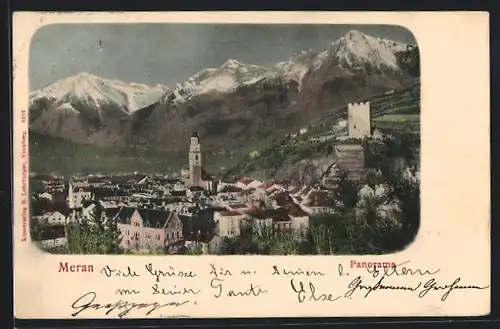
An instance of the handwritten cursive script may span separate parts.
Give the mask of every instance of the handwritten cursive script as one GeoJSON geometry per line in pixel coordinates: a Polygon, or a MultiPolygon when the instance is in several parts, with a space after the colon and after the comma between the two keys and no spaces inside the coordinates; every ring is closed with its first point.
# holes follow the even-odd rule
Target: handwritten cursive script
{"type": "Polygon", "coordinates": [[[255,286],[251,282],[249,288],[243,291],[227,290],[223,286],[224,280],[217,278],[213,278],[210,282],[210,286],[216,291],[214,295],[215,298],[219,298],[223,295],[226,295],[228,297],[233,297],[258,296],[267,293],[267,290],[262,289],[260,286],[255,286]]]}
{"type": "Polygon", "coordinates": [[[145,267],[149,274],[156,277],[156,282],[160,282],[160,278],[163,277],[175,277],[188,278],[192,278],[196,277],[196,274],[191,272],[192,271],[186,272],[181,270],[177,271],[172,267],[169,267],[169,270],[164,271],[164,270],[155,269],[151,263],[145,266],[145,267]]]}
{"type": "Polygon", "coordinates": [[[201,290],[195,290],[188,288],[186,288],[178,289],[174,284],[173,289],[167,289],[159,287],[157,283],[152,286],[153,293],[154,295],[158,294],[165,295],[180,295],[191,294],[195,295],[201,292],[199,291],[201,290]]]}
{"type": "Polygon", "coordinates": [[[432,275],[437,274],[441,269],[432,270],[412,269],[402,265],[410,263],[407,261],[397,265],[393,267],[384,267],[380,268],[375,266],[366,268],[368,272],[375,278],[382,274],[385,276],[393,276],[391,275],[400,276],[413,276],[420,275],[418,276],[432,275]]]}
{"type": "Polygon", "coordinates": [[[425,297],[429,291],[435,291],[444,290],[445,292],[441,297],[441,301],[445,301],[453,290],[457,290],[472,289],[481,290],[489,288],[489,286],[482,287],[475,285],[458,285],[462,278],[456,278],[451,284],[443,285],[438,285],[435,279],[433,278],[424,284],[422,289],[418,296],[421,298],[425,297]]]}
{"type": "Polygon", "coordinates": [[[462,278],[457,278],[450,284],[441,285],[437,283],[436,279],[432,278],[424,283],[420,280],[412,285],[396,285],[384,283],[387,277],[383,276],[373,285],[365,284],[360,276],[358,276],[348,284],[348,290],[343,297],[349,298],[357,291],[367,291],[364,295],[365,298],[369,296],[372,292],[380,290],[402,291],[413,292],[418,292],[418,298],[424,298],[431,291],[445,291],[441,297],[441,301],[445,301],[453,290],[459,290],[473,289],[480,290],[489,288],[489,286],[482,287],[475,285],[458,285],[462,278]]]}
{"type": "Polygon", "coordinates": [[[111,295],[93,291],[87,292],[76,299],[70,306],[71,317],[83,316],[90,317],[97,315],[117,317],[134,316],[152,316],[164,317],[166,313],[187,312],[188,308],[182,306],[188,304],[189,308],[198,307],[199,302],[208,300],[217,301],[228,299],[238,301],[246,300],[251,305],[258,305],[259,301],[268,296],[268,288],[278,298],[284,297],[280,288],[285,288],[289,295],[284,298],[290,298],[298,304],[330,304],[330,302],[379,297],[390,300],[395,294],[404,294],[416,299],[431,298],[438,303],[445,302],[454,291],[459,296],[459,290],[483,290],[490,287],[462,283],[467,280],[460,277],[444,279],[437,275],[442,269],[433,269],[409,268],[409,260],[389,268],[376,266],[365,268],[354,274],[354,269],[343,267],[341,263],[325,272],[304,267],[288,268],[273,264],[265,270],[267,277],[260,278],[252,268],[234,268],[221,262],[217,265],[213,262],[205,269],[202,282],[197,282],[200,272],[179,267],[154,265],[148,260],[138,267],[123,266],[119,269],[106,265],[100,270],[101,279],[115,281],[119,287],[109,285],[111,295]],[[127,285],[136,281],[139,276],[141,280],[135,285],[127,285]],[[146,287],[138,285],[144,282],[146,287]],[[161,309],[168,308],[168,312],[161,309]]]}
{"type": "Polygon", "coordinates": [[[125,289],[117,289],[116,292],[117,295],[133,295],[140,294],[140,291],[132,289],[133,290],[125,289]]]}
{"type": "Polygon", "coordinates": [[[336,296],[330,293],[317,293],[316,288],[312,282],[307,283],[307,291],[303,281],[299,281],[297,286],[294,279],[290,279],[290,284],[293,291],[297,294],[297,298],[300,304],[307,300],[311,302],[326,301],[335,301],[342,297],[340,296],[336,296]]]}
{"type": "Polygon", "coordinates": [[[345,293],[344,297],[348,298],[352,296],[356,290],[365,290],[367,291],[364,296],[365,298],[369,296],[373,291],[380,290],[405,290],[414,291],[420,287],[421,283],[420,281],[416,286],[408,286],[390,285],[386,285],[382,283],[386,276],[381,277],[376,284],[372,286],[363,284],[362,278],[358,275],[348,286],[349,290],[345,293]]]}
{"type": "Polygon", "coordinates": [[[120,277],[138,277],[139,275],[128,266],[126,271],[112,269],[107,265],[101,269],[101,274],[103,274],[107,277],[115,276],[120,277]]]}
{"type": "Polygon", "coordinates": [[[73,310],[78,310],[71,315],[75,317],[81,313],[88,310],[106,310],[105,315],[109,315],[114,311],[118,312],[118,316],[121,318],[128,314],[134,309],[147,311],[145,314],[146,316],[151,314],[155,311],[162,308],[170,306],[173,307],[179,307],[185,304],[189,303],[189,301],[175,302],[170,302],[162,304],[155,302],[131,302],[123,300],[101,303],[96,303],[94,302],[97,296],[96,292],[89,292],[79,297],[71,306],[73,310]]]}
{"type": "Polygon", "coordinates": [[[273,265],[273,271],[272,275],[281,275],[281,274],[285,275],[289,275],[296,276],[294,275],[317,276],[323,276],[326,274],[318,271],[310,271],[308,270],[304,271],[299,268],[295,271],[291,271],[286,269],[279,269],[277,265],[273,265]]]}

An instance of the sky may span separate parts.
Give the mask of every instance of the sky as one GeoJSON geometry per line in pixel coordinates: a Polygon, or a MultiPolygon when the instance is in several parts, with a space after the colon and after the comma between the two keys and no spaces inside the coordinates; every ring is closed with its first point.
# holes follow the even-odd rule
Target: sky
{"type": "Polygon", "coordinates": [[[272,67],[277,63],[286,60],[300,50],[313,49],[321,52],[331,43],[351,30],[357,30],[375,37],[381,37],[412,44],[416,42],[411,32],[402,27],[382,25],[244,25],[200,24],[56,24],[43,27],[36,32],[31,41],[29,67],[30,89],[32,91],[49,85],[61,79],[84,72],[106,78],[138,83],[170,85],[174,83],[180,83],[204,68],[219,67],[229,58],[238,60],[243,63],[272,67]]]}

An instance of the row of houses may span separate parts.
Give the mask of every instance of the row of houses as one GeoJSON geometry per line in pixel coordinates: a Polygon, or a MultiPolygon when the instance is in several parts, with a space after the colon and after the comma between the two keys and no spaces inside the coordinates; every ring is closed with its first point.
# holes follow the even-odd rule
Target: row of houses
{"type": "MultiPolygon", "coordinates": [[[[221,185],[217,194],[206,196],[199,194],[203,189],[186,190],[176,198],[167,197],[157,198],[133,195],[126,198],[114,198],[115,194],[107,197],[103,194],[105,188],[91,189],[87,183],[72,183],[67,202],[54,203],[44,198],[39,198],[32,209],[34,213],[32,218],[45,228],[51,227],[55,230],[59,227],[86,220],[92,220],[98,206],[102,211],[104,221],[116,221],[122,238],[121,247],[126,250],[169,250],[174,246],[196,240],[207,242],[216,235],[221,237],[238,235],[244,222],[250,222],[258,227],[269,226],[278,231],[291,232],[308,226],[309,216],[330,209],[330,202],[325,199],[328,191],[315,188],[289,186],[285,183],[265,183],[255,179],[241,178],[230,182],[226,181],[221,185]],[[290,196],[286,199],[289,203],[283,202],[281,195],[285,193],[290,196]]],[[[64,237],[58,237],[53,243],[64,243],[64,237]]]]}
{"type": "MultiPolygon", "coordinates": [[[[200,225],[201,220],[190,215],[184,214],[166,209],[158,209],[142,207],[137,207],[124,206],[102,209],[100,222],[108,228],[110,223],[115,223],[121,239],[120,247],[127,251],[166,251],[183,243],[184,240],[192,240],[194,235],[203,233],[204,238],[210,238],[213,230],[204,225],[200,225]]],[[[44,214],[41,218],[44,222],[39,227],[39,232],[59,232],[53,236],[47,237],[47,233],[32,237],[36,240],[40,240],[44,246],[58,246],[67,244],[67,230],[61,230],[77,222],[82,222],[87,219],[89,225],[93,225],[96,219],[95,206],[93,211],[89,211],[88,217],[78,216],[78,220],[74,221],[74,217],[58,212],[51,212],[44,214]]],[[[208,221],[209,216],[204,216],[202,220],[208,221]]]]}

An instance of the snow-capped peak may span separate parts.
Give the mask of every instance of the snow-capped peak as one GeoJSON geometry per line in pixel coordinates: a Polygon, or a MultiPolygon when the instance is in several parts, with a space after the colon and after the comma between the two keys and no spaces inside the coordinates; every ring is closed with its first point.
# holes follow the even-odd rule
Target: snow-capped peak
{"type": "Polygon", "coordinates": [[[311,65],[317,56],[317,52],[310,49],[308,50],[303,50],[295,54],[286,61],[278,63],[276,66],[277,69],[284,77],[295,80],[299,85],[300,89],[300,83],[303,77],[309,69],[311,65]]]}
{"type": "Polygon", "coordinates": [[[60,80],[49,86],[35,91],[30,94],[30,104],[39,99],[46,99],[63,104],[77,101],[95,107],[99,107],[105,104],[111,104],[119,107],[130,113],[150,105],[159,100],[163,94],[167,91],[167,87],[162,85],[151,86],[143,84],[133,83],[126,83],[122,81],[102,78],[86,72],[81,72],[79,74],[60,80]]]}
{"type": "Polygon", "coordinates": [[[367,35],[359,31],[355,30],[349,30],[344,36],[344,38],[349,39],[353,39],[351,40],[358,39],[362,39],[366,37],[367,35]]]}
{"type": "Polygon", "coordinates": [[[356,30],[351,30],[330,45],[328,49],[319,54],[314,64],[314,68],[319,69],[326,58],[334,57],[338,58],[342,67],[347,68],[360,68],[367,64],[379,68],[386,68],[394,70],[399,70],[397,63],[395,54],[408,48],[407,44],[386,39],[373,37],[356,30]]]}
{"type": "Polygon", "coordinates": [[[355,30],[351,30],[343,37],[342,37],[331,45],[334,46],[343,42],[348,46],[355,48],[364,46],[368,48],[357,49],[359,54],[364,54],[370,50],[388,50],[392,53],[405,50],[408,45],[404,43],[386,39],[378,37],[376,38],[371,36],[355,30]]]}
{"type": "Polygon", "coordinates": [[[241,66],[245,66],[242,63],[236,60],[232,59],[228,59],[221,67],[222,68],[231,68],[235,69],[241,66]]]}
{"type": "Polygon", "coordinates": [[[175,102],[183,102],[197,95],[213,92],[228,92],[233,90],[239,86],[253,83],[274,72],[270,69],[255,65],[246,64],[234,59],[228,59],[218,68],[210,68],[204,69],[189,78],[182,84],[177,84],[173,91],[167,95],[165,101],[172,100],[175,102]]]}

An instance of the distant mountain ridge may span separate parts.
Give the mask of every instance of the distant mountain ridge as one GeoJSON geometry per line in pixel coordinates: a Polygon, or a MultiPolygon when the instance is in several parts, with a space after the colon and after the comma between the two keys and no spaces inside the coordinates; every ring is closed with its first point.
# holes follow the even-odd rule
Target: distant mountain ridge
{"type": "Polygon", "coordinates": [[[126,83],[122,81],[102,78],[93,75],[86,72],[82,72],[74,76],[60,80],[49,86],[35,91],[30,94],[29,99],[31,105],[41,99],[52,100],[55,102],[70,102],[76,99],[89,106],[98,106],[104,104],[113,104],[122,107],[125,113],[130,113],[155,103],[169,88],[160,84],[154,86],[135,83],[126,83]]]}
{"type": "Polygon", "coordinates": [[[257,82],[262,79],[273,74],[272,69],[266,68],[261,66],[244,64],[234,59],[228,59],[220,68],[207,68],[195,74],[182,84],[177,84],[175,88],[166,98],[164,101],[183,102],[188,100],[195,96],[211,92],[231,92],[241,85],[250,85],[257,82]]]}
{"type": "Polygon", "coordinates": [[[204,148],[212,151],[244,148],[256,145],[266,147],[279,141],[285,133],[293,131],[344,104],[388,91],[402,88],[407,84],[408,72],[400,66],[400,54],[418,49],[414,46],[381,38],[376,38],[357,31],[350,31],[320,52],[312,50],[301,51],[272,68],[242,63],[230,58],[218,68],[207,68],[197,73],[186,81],[173,86],[132,84],[106,79],[83,73],[60,81],[46,88],[33,92],[30,96],[30,129],[38,133],[61,138],[78,143],[88,143],[103,147],[151,149],[166,151],[177,151],[186,149],[191,132],[196,131],[201,135],[204,148]]]}

